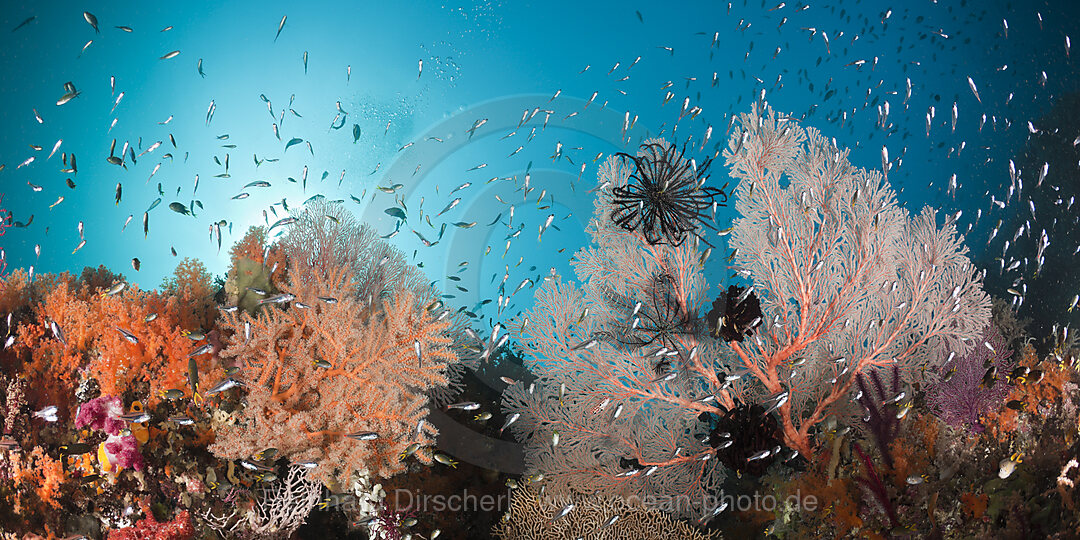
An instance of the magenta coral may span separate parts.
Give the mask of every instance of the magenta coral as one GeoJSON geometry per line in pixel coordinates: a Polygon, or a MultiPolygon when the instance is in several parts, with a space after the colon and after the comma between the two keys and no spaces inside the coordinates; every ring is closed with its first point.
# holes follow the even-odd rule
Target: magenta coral
{"type": "Polygon", "coordinates": [[[142,471],[145,467],[145,463],[142,456],[138,450],[137,442],[133,434],[123,436],[117,435],[110,435],[105,444],[105,450],[110,463],[114,463],[121,467],[127,468],[131,468],[137,471],[142,471]]]}
{"type": "Polygon", "coordinates": [[[123,414],[122,402],[118,396],[100,396],[80,406],[75,421],[76,427],[81,428],[87,426],[94,430],[103,431],[110,435],[117,435],[124,427],[124,421],[118,417],[123,414]]]}
{"type": "Polygon", "coordinates": [[[1006,379],[1013,362],[1009,361],[1012,352],[998,330],[992,325],[987,327],[973,349],[967,355],[954,357],[943,366],[940,381],[928,390],[928,401],[938,417],[954,427],[967,426],[972,432],[981,432],[984,428],[979,417],[1000,407],[1011,389],[1006,379]],[[991,364],[997,369],[991,385],[983,384],[991,364]]]}

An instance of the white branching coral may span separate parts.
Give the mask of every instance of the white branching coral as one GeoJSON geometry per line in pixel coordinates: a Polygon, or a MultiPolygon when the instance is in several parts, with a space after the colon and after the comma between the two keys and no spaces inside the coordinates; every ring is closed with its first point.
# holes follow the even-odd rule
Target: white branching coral
{"type": "Polygon", "coordinates": [[[261,484],[256,490],[253,504],[244,510],[234,506],[231,511],[216,516],[209,507],[200,517],[204,525],[226,537],[251,537],[265,540],[290,538],[293,534],[305,521],[307,517],[319,502],[322,494],[322,483],[309,478],[309,470],[301,466],[291,465],[286,476],[273,482],[261,484]]]}

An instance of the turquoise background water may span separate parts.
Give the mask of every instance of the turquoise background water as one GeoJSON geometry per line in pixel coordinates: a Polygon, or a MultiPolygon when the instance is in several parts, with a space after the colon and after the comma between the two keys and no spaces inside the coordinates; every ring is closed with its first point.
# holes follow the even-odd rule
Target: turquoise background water
{"type": "MultiPolygon", "coordinates": [[[[1001,200],[1009,183],[1007,162],[1027,140],[1026,122],[1045,113],[1056,98],[1077,87],[1077,69],[1065,56],[1064,35],[1080,38],[1074,2],[1033,3],[930,1],[884,3],[864,1],[804,4],[700,2],[676,3],[574,2],[355,3],[351,2],[73,3],[8,2],[0,11],[0,152],[2,205],[29,228],[12,228],[0,239],[10,268],[32,266],[41,274],[104,264],[146,288],[158,285],[179,260],[170,253],[200,258],[216,275],[226,272],[228,247],[251,225],[271,223],[285,214],[262,213],[284,197],[291,209],[316,193],[339,200],[386,235],[397,221],[383,212],[402,195],[410,218],[390,240],[425,266],[428,275],[463,306],[496,296],[505,271],[507,291],[551,271],[569,275],[568,257],[588,240],[582,229],[591,217],[598,155],[632,150],[645,138],[659,134],[700,140],[710,124],[714,134],[699,159],[724,142],[730,115],[746,111],[763,89],[767,101],[853,148],[853,162],[880,169],[883,144],[894,162],[889,178],[912,210],[928,203],[950,212],[962,209],[961,230],[973,225],[968,242],[977,253],[985,247],[990,220],[973,223],[976,210],[990,211],[990,194],[1001,200]],[[105,161],[112,139],[136,145],[136,155],[161,140],[161,147],[122,169],[105,161]],[[60,173],[60,151],[78,155],[78,174],[60,173]],[[168,204],[202,202],[196,218],[171,212],[168,204]],[[543,130],[544,111],[519,128],[522,112],[537,107],[554,111],[543,130]],[[69,80],[82,94],[63,106],[55,105],[69,80]],[[142,233],[142,214],[158,196],[163,203],[149,213],[149,236],[142,233]],[[226,219],[220,252],[208,227],[226,219]],[[443,221],[448,225],[439,244],[426,248],[412,229],[433,242],[443,221]],[[703,112],[678,120],[686,97],[703,112]],[[341,130],[330,129],[339,103],[347,115],[341,130]],[[961,185],[957,197],[944,193],[953,172],[961,185]],[[74,254],[80,220],[85,226],[86,246],[74,254]],[[555,227],[537,239],[538,227],[551,213],[555,227]],[[83,9],[98,17],[100,35],[82,18],[83,9]],[[110,75],[124,96],[114,111],[110,75]],[[925,113],[937,109],[930,137],[925,134],[925,113]],[[229,179],[212,159],[229,155],[229,179]],[[891,109],[885,129],[877,124],[885,100],[891,109]],[[311,142],[313,155],[303,143],[283,151],[292,136],[311,142]],[[949,125],[953,101],[960,111],[955,133],[949,125]],[[967,76],[978,82],[981,105],[968,88],[967,76]],[[637,121],[624,139],[622,129],[626,113],[637,121]],[[271,188],[241,188],[253,180],[269,180],[271,188]],[[462,202],[437,219],[434,215],[459,196],[462,202]],[[44,159],[58,138],[64,142],[52,160],[44,159]],[[113,204],[116,182],[123,183],[123,201],[113,204]],[[374,189],[402,183],[396,196],[374,189]],[[466,130],[481,118],[489,120],[470,137],[466,130]],[[252,154],[281,161],[255,166],[252,154]],[[279,141],[271,131],[285,108],[279,141]],[[217,109],[208,126],[205,113],[212,101],[217,109]],[[505,255],[507,237],[524,225],[505,255]],[[31,15],[37,19],[17,31],[10,30],[31,15]],[[282,14],[288,17],[278,40],[274,39],[282,14]],[[914,88],[905,110],[906,78],[914,88]],[[143,262],[139,273],[130,269],[133,256],[143,262]],[[551,159],[559,142],[566,158],[551,159]],[[526,173],[534,192],[523,194],[526,173]],[[476,221],[470,230],[449,224],[476,221]],[[982,113],[992,119],[978,132],[982,113]],[[298,181],[308,167],[306,190],[298,181]],[[363,132],[354,144],[353,124],[363,132]],[[450,195],[464,181],[473,185],[450,195]]],[[[727,278],[718,256],[708,269],[718,284],[727,278]]],[[[728,175],[718,160],[710,184],[721,186],[728,175]]],[[[513,312],[532,302],[516,296],[513,312]]],[[[719,216],[721,229],[732,216],[730,208],[719,216]]]]}

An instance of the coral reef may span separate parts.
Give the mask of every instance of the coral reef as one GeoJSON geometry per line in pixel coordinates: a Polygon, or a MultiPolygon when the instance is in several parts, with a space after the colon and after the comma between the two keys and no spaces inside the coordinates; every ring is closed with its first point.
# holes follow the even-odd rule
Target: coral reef
{"type": "Polygon", "coordinates": [[[536,283],[532,309],[491,324],[439,292],[419,268],[336,201],[317,195],[268,227],[252,227],[230,250],[228,276],[215,280],[200,260],[184,259],[158,289],[145,289],[103,266],[75,273],[43,274],[0,266],[0,313],[6,314],[0,364],[0,535],[6,538],[285,538],[352,533],[370,538],[714,538],[718,537],[1019,538],[1080,536],[1076,486],[1080,479],[1080,385],[1075,334],[1063,323],[1032,336],[1007,302],[987,297],[951,214],[942,221],[932,208],[909,215],[880,173],[853,167],[845,151],[816,131],[758,104],[733,120],[723,158],[737,184],[731,193],[739,218],[719,232],[709,210],[728,200],[728,189],[706,186],[714,156],[695,161],[693,147],[650,138],[634,156],[617,153],[599,166],[589,244],[573,256],[576,283],[554,272],[536,283]],[[732,248],[721,263],[713,253],[713,231],[732,248]],[[497,501],[496,508],[468,508],[468,498],[497,501]],[[720,284],[706,279],[724,268],[734,273],[720,284]],[[455,496],[465,507],[445,513],[455,496]]]}

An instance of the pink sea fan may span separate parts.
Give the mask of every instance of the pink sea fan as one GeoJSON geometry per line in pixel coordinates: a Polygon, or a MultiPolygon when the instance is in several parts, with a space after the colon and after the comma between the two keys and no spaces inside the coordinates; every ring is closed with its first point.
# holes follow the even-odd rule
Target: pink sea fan
{"type": "Polygon", "coordinates": [[[972,432],[981,432],[984,427],[981,423],[981,416],[1000,407],[1010,389],[1007,376],[1012,366],[1010,359],[1012,352],[996,327],[991,325],[986,328],[973,349],[963,357],[955,357],[943,366],[939,382],[928,390],[928,401],[937,416],[947,423],[955,427],[967,426],[972,432]],[[996,366],[996,374],[992,385],[982,384],[990,365],[996,366]],[[951,378],[945,380],[948,373],[954,370],[951,378]]]}
{"type": "Polygon", "coordinates": [[[105,441],[105,451],[110,462],[125,468],[131,468],[137,471],[142,471],[145,467],[143,457],[138,450],[137,441],[133,435],[128,435],[122,436],[113,434],[105,441]]]}
{"type": "Polygon", "coordinates": [[[101,396],[81,405],[75,420],[76,427],[80,428],[87,426],[94,430],[104,431],[110,435],[117,435],[124,427],[124,421],[119,418],[124,412],[121,399],[116,396],[101,396]]]}

